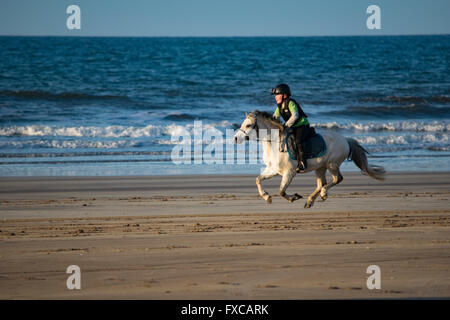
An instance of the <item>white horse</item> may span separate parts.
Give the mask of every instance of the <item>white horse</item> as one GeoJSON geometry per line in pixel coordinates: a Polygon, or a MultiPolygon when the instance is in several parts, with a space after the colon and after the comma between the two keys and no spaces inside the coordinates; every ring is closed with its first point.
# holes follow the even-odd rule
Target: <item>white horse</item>
{"type": "MultiPolygon", "coordinates": [[[[261,181],[280,174],[282,177],[279,194],[290,202],[303,198],[299,194],[290,195],[285,192],[296,173],[297,160],[292,160],[287,152],[279,152],[279,141],[285,141],[286,134],[283,129],[283,125],[277,120],[273,118],[271,114],[256,110],[247,115],[240,128],[234,137],[235,143],[241,143],[245,140],[249,140],[251,136],[255,135],[259,138],[263,136],[265,132],[269,132],[261,140],[263,147],[263,161],[266,166],[265,170],[256,178],[256,183],[260,196],[270,204],[273,198],[261,187],[261,181]],[[270,135],[271,129],[276,129],[275,133],[279,131],[279,140],[270,135]],[[264,128],[266,131],[260,131],[264,128]]],[[[327,198],[328,190],[335,185],[343,181],[343,177],[339,169],[344,160],[348,158],[352,160],[361,170],[364,173],[375,179],[381,180],[385,180],[385,172],[384,167],[369,165],[366,156],[367,151],[355,140],[351,138],[346,138],[337,133],[321,133],[326,145],[326,152],[323,156],[307,160],[307,170],[303,173],[315,171],[317,179],[317,187],[314,191],[308,198],[304,207],[310,209],[319,193],[324,202],[327,198]],[[332,177],[332,182],[326,183],[326,172],[327,168],[332,177]]]]}

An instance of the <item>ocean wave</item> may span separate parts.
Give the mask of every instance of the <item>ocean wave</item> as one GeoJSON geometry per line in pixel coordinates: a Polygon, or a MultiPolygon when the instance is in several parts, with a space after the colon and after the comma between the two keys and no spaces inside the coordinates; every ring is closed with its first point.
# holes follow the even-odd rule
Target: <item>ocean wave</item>
{"type": "Polygon", "coordinates": [[[114,100],[131,101],[127,96],[113,95],[95,95],[83,93],[75,92],[69,92],[53,93],[45,91],[37,90],[21,90],[17,91],[7,90],[0,91],[0,96],[4,96],[18,98],[27,99],[50,100],[54,101],[55,100],[114,100]]]}
{"type": "Polygon", "coordinates": [[[440,95],[438,96],[434,96],[430,98],[430,101],[440,103],[449,103],[450,101],[450,96],[444,95],[440,95]]]}
{"type": "Polygon", "coordinates": [[[448,146],[430,146],[426,148],[429,150],[432,151],[450,151],[450,147],[448,146]]]}
{"type": "Polygon", "coordinates": [[[44,140],[38,139],[40,140],[14,141],[0,141],[0,149],[8,149],[12,148],[16,149],[35,148],[65,149],[93,148],[98,149],[109,149],[130,147],[134,147],[139,146],[139,142],[131,141],[97,141],[75,140],[44,140]]]}
{"type": "MultiPolygon", "coordinates": [[[[413,103],[413,104],[397,106],[350,106],[341,110],[333,110],[333,115],[355,117],[391,118],[394,117],[398,118],[431,117],[441,117],[450,118],[450,108],[444,107],[436,107],[425,104],[419,104],[413,103]]],[[[329,111],[318,113],[321,114],[329,114],[329,111]]]]}
{"type": "Polygon", "coordinates": [[[361,122],[339,123],[335,122],[321,123],[313,123],[312,126],[319,128],[337,130],[346,130],[370,132],[386,131],[401,132],[450,132],[450,121],[431,121],[427,122],[423,121],[390,121],[385,123],[375,122],[361,122]]]}
{"type": "MultiPolygon", "coordinates": [[[[171,145],[180,143],[172,140],[171,137],[177,137],[189,135],[193,138],[194,130],[194,122],[183,125],[178,124],[158,125],[148,125],[144,127],[111,126],[105,127],[88,126],[72,127],[59,127],[40,125],[16,126],[0,127],[0,137],[9,138],[3,143],[19,143],[25,143],[19,139],[15,139],[15,137],[38,137],[43,138],[39,141],[53,141],[51,137],[59,138],[69,137],[84,140],[83,138],[107,138],[112,139],[129,138],[133,139],[148,138],[154,143],[164,145],[171,145]]],[[[433,137],[438,141],[444,139],[448,139],[448,132],[450,132],[450,122],[433,121],[429,122],[401,121],[384,123],[372,122],[363,123],[357,122],[345,123],[341,124],[336,122],[318,123],[311,123],[319,132],[324,129],[331,130],[343,130],[357,133],[362,132],[368,133],[375,132],[371,136],[380,139],[386,139],[381,132],[391,132],[400,134],[391,136],[401,143],[402,137],[408,137],[412,135],[401,134],[411,132],[421,134],[414,136],[421,137],[427,137],[428,141],[432,141],[433,137]],[[430,135],[424,135],[424,133],[430,133],[430,135]]],[[[233,126],[233,124],[227,121],[208,124],[202,124],[203,134],[221,135],[226,138],[225,129],[232,129],[236,130],[238,126],[233,126]]],[[[46,147],[51,147],[50,142],[45,142],[46,147]]],[[[55,148],[62,148],[60,145],[55,148]]],[[[98,148],[103,146],[93,146],[98,148]]],[[[105,146],[107,149],[111,146],[105,146]]]]}
{"type": "Polygon", "coordinates": [[[200,118],[198,117],[193,115],[181,113],[176,113],[178,114],[172,114],[168,115],[163,118],[165,120],[177,121],[194,120],[200,118]]]}
{"type": "Polygon", "coordinates": [[[105,159],[73,160],[56,160],[50,161],[52,160],[42,161],[0,161],[0,165],[43,165],[54,164],[58,165],[65,164],[82,164],[105,163],[128,163],[151,162],[170,162],[172,158],[160,158],[158,159],[105,159]]]}
{"type": "Polygon", "coordinates": [[[54,136],[77,137],[104,137],[108,138],[129,137],[148,137],[156,134],[158,135],[164,132],[163,128],[157,126],[151,125],[144,127],[131,127],[119,126],[97,127],[93,126],[67,127],[57,127],[42,125],[30,125],[26,126],[12,126],[0,128],[0,136],[54,136]]]}
{"type": "Polygon", "coordinates": [[[417,103],[424,104],[432,102],[441,103],[446,103],[450,102],[450,96],[444,95],[438,95],[436,96],[427,97],[413,96],[395,96],[373,97],[364,97],[359,99],[359,101],[366,102],[384,102],[405,103],[417,103]]]}
{"type": "Polygon", "coordinates": [[[169,151],[86,151],[80,152],[49,152],[29,153],[25,152],[21,153],[0,153],[0,158],[54,158],[77,157],[88,157],[111,156],[154,156],[169,155],[172,153],[169,151]]]}
{"type": "MultiPolygon", "coordinates": [[[[164,125],[148,125],[144,127],[124,126],[113,126],[101,127],[91,126],[69,127],[61,127],[42,125],[10,126],[0,127],[0,136],[8,137],[23,136],[39,136],[84,137],[118,138],[125,137],[135,138],[148,137],[152,137],[164,135],[182,135],[187,132],[191,134],[194,129],[194,123],[190,123],[185,125],[172,124],[164,125]]],[[[231,127],[231,123],[227,121],[220,122],[207,124],[208,123],[202,123],[202,129],[215,129],[231,127]]]]}
{"type": "Polygon", "coordinates": [[[437,135],[429,133],[425,134],[417,134],[395,135],[366,136],[360,136],[354,137],[359,143],[369,145],[410,145],[411,148],[425,144],[448,144],[449,140],[449,135],[445,134],[441,135],[437,135]]]}

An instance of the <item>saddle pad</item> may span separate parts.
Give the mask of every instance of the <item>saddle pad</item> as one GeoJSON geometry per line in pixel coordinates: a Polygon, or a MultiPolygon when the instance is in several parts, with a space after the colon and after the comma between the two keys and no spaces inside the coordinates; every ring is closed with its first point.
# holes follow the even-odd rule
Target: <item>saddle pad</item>
{"type": "MultiPolygon", "coordinates": [[[[307,159],[315,158],[323,156],[326,152],[326,144],[323,138],[320,134],[316,134],[308,139],[304,144],[304,150],[307,159]]],[[[288,133],[286,140],[287,150],[291,159],[296,160],[298,154],[294,135],[288,133]]]]}

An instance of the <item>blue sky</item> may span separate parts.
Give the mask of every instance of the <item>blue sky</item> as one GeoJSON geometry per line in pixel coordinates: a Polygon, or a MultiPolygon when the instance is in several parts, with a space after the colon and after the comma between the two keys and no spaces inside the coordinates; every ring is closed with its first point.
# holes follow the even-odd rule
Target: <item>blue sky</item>
{"type": "Polygon", "coordinates": [[[51,35],[96,36],[279,36],[366,35],[429,34],[450,34],[450,0],[372,0],[312,0],[308,1],[294,0],[220,0],[77,0],[0,0],[0,35],[51,35]],[[67,13],[66,8],[72,4],[80,5],[81,11],[81,30],[68,30],[66,26],[67,13]],[[381,9],[381,30],[368,30],[366,26],[367,13],[366,8],[372,4],[378,5],[381,9]]]}

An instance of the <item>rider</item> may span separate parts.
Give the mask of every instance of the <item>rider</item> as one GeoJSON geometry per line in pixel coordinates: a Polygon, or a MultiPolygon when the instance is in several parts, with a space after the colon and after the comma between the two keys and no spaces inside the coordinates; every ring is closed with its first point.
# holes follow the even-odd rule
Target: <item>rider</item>
{"type": "Polygon", "coordinates": [[[275,96],[277,107],[273,115],[275,119],[283,118],[285,122],[284,127],[287,128],[287,131],[295,134],[296,142],[299,153],[297,171],[304,171],[307,167],[307,160],[303,148],[303,142],[307,139],[308,130],[310,126],[306,115],[298,103],[294,99],[290,98],[291,94],[291,90],[287,84],[280,84],[271,90],[271,94],[275,96]]]}

